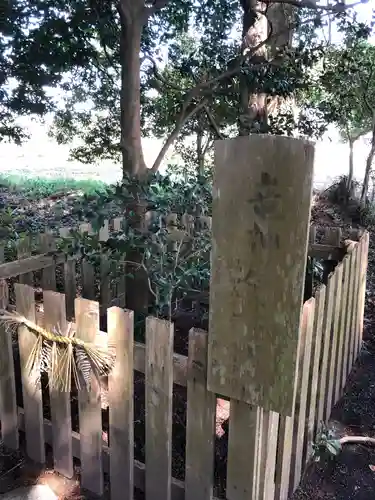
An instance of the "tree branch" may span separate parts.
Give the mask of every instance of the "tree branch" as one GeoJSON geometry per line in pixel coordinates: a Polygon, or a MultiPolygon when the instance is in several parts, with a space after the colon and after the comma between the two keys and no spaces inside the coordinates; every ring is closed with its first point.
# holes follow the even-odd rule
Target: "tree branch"
{"type": "Polygon", "coordinates": [[[340,13],[338,12],[343,12],[362,4],[363,2],[362,0],[346,5],[344,3],[338,2],[334,5],[329,6],[325,5],[318,5],[316,1],[312,0],[263,0],[264,3],[269,4],[280,3],[294,6],[300,8],[308,8],[314,10],[322,10],[326,11],[340,13]]]}
{"type": "Polygon", "coordinates": [[[188,103],[182,107],[179,118],[174,128],[168,137],[158,155],[153,165],[150,170],[152,173],[156,173],[158,170],[168,150],[176,139],[182,128],[189,119],[206,106],[207,102],[208,101],[204,100],[202,102],[195,106],[186,114],[188,103]]]}
{"type": "Polygon", "coordinates": [[[154,0],[153,4],[150,6],[145,6],[144,17],[144,22],[147,22],[148,18],[155,14],[157,11],[167,6],[169,2],[169,0],[154,0]]]}

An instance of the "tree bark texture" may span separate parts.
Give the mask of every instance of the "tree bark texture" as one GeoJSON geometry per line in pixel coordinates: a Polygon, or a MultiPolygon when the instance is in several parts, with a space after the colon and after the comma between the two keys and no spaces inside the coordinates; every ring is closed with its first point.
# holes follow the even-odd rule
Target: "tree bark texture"
{"type": "Polygon", "coordinates": [[[121,115],[121,137],[122,159],[123,176],[132,175],[138,177],[143,176],[146,172],[146,165],[144,159],[141,141],[141,122],[140,99],[140,60],[141,38],[144,21],[144,3],[137,0],[120,0],[121,34],[120,46],[121,68],[121,95],[120,99],[121,115]]]}

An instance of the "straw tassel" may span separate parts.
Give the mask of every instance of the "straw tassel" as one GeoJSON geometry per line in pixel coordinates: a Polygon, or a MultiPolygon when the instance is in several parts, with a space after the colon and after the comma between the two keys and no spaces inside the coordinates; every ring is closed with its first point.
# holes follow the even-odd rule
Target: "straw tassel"
{"type": "Polygon", "coordinates": [[[5,310],[0,310],[0,323],[4,325],[5,329],[11,332],[22,326],[34,334],[36,338],[35,343],[28,359],[26,366],[30,374],[36,370],[40,373],[48,373],[50,386],[54,390],[70,392],[72,375],[78,391],[84,389],[89,390],[91,385],[92,377],[96,378],[99,384],[101,377],[109,374],[115,362],[115,352],[113,347],[104,348],[93,343],[88,343],[75,337],[75,332],[68,330],[66,336],[57,331],[50,332],[16,312],[12,312],[5,310]]]}

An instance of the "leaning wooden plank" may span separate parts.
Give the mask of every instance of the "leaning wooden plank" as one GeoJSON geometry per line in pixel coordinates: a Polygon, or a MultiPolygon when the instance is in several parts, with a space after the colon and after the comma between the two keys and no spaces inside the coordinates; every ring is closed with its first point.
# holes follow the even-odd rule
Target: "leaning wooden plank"
{"type": "Polygon", "coordinates": [[[134,437],[133,378],[134,312],[114,307],[108,309],[108,331],[109,343],[114,346],[116,354],[115,365],[108,378],[109,397],[109,429],[110,451],[110,468],[111,500],[133,500],[134,486],[134,437]]]}
{"type": "MultiPolygon", "coordinates": [[[[93,265],[88,258],[84,258],[81,263],[82,283],[82,297],[91,300],[96,300],[95,285],[95,269],[93,265]]],[[[91,235],[93,231],[90,223],[85,223],[80,225],[79,229],[81,233],[87,233],[91,235]]]]}
{"type": "MultiPolygon", "coordinates": [[[[31,242],[30,237],[26,236],[18,242],[17,247],[17,257],[19,260],[24,259],[31,256],[31,242]]],[[[33,286],[34,282],[34,277],[32,272],[26,272],[21,274],[19,271],[20,276],[19,277],[19,281],[21,284],[25,284],[33,286]]]]}
{"type": "MultiPolygon", "coordinates": [[[[73,476],[72,433],[71,432],[72,426],[71,419],[70,392],[64,392],[49,385],[49,389],[51,409],[51,417],[53,437],[53,446],[54,468],[57,472],[68,478],[73,476]]],[[[65,299],[65,295],[50,291],[44,291],[43,295],[45,328],[50,331],[57,331],[63,335],[67,335],[67,328],[65,299]]]]}
{"type": "Polygon", "coordinates": [[[227,481],[226,498],[229,500],[241,500],[255,498],[256,485],[258,480],[257,473],[258,438],[260,409],[237,400],[231,400],[230,413],[228,445],[227,474],[227,481]]]}
{"type": "Polygon", "coordinates": [[[308,246],[308,256],[312,257],[312,258],[328,260],[339,261],[344,257],[345,253],[345,248],[334,245],[326,244],[319,244],[315,243],[308,246]]]}
{"type": "MultiPolygon", "coordinates": [[[[81,478],[82,486],[92,492],[98,495],[103,495],[102,448],[102,427],[101,404],[101,392],[100,387],[96,379],[92,378],[90,391],[87,391],[83,385],[78,393],[79,401],[79,419],[81,439],[81,478]]],[[[77,337],[87,342],[94,342],[99,330],[99,303],[84,299],[78,298],[75,301],[75,310],[77,333],[77,337]]]]}
{"type": "Polygon", "coordinates": [[[173,325],[169,322],[149,317],[146,320],[146,486],[145,490],[147,500],[171,500],[171,460],[172,438],[172,398],[173,376],[173,325]]]}
{"type": "Polygon", "coordinates": [[[296,390],[294,420],[294,430],[292,450],[291,473],[291,487],[295,490],[299,483],[303,466],[303,452],[305,440],[305,432],[307,412],[307,404],[310,369],[310,365],[312,356],[312,342],[314,321],[315,309],[315,298],[312,297],[304,304],[301,319],[298,360],[298,364],[296,370],[296,390]]]}
{"type": "MultiPolygon", "coordinates": [[[[16,396],[15,379],[13,356],[12,335],[8,332],[3,324],[0,324],[0,405],[1,437],[5,446],[12,449],[18,449],[19,442],[17,408],[16,396]]],[[[0,308],[5,310],[8,306],[9,300],[9,290],[6,280],[0,280],[0,308]]],[[[3,248],[0,256],[3,261],[3,248]]]]}
{"type": "Polygon", "coordinates": [[[335,403],[334,397],[335,377],[337,366],[337,352],[339,329],[341,302],[343,271],[343,265],[341,261],[337,266],[334,272],[335,291],[334,292],[334,301],[332,315],[332,320],[331,337],[328,364],[329,367],[328,372],[327,394],[325,408],[325,419],[327,422],[330,416],[332,407],[335,403]]]}
{"type": "MultiPolygon", "coordinates": [[[[55,264],[43,269],[42,272],[41,285],[43,290],[49,290],[56,291],[56,268],[55,264]]],[[[39,243],[41,252],[45,253],[56,252],[56,245],[54,236],[50,233],[44,233],[40,235],[40,239],[39,243]]]]}
{"type": "MultiPolygon", "coordinates": [[[[74,302],[77,294],[76,287],[76,259],[68,259],[64,264],[64,288],[66,307],[66,311],[67,317],[70,321],[74,316],[74,302]]],[[[70,232],[70,228],[60,228],[60,237],[64,238],[68,237],[70,232]]]]}
{"type": "Polygon", "coordinates": [[[66,259],[66,255],[62,253],[57,254],[52,256],[47,254],[34,256],[3,264],[0,264],[0,279],[7,279],[15,276],[22,275],[51,266],[64,262],[66,259]]]}
{"type": "MultiPolygon", "coordinates": [[[[25,414],[26,448],[26,452],[31,459],[38,463],[45,463],[45,454],[43,424],[43,415],[42,396],[40,380],[40,373],[34,370],[31,373],[27,366],[28,360],[36,341],[35,335],[25,327],[21,325],[18,330],[18,336],[21,371],[23,401],[25,414]]],[[[16,306],[18,313],[35,323],[35,306],[34,289],[26,285],[19,284],[15,284],[16,306]]]]}
{"type": "Polygon", "coordinates": [[[307,461],[311,454],[312,448],[312,444],[314,439],[317,426],[317,401],[319,374],[322,350],[323,326],[323,321],[325,310],[326,290],[326,286],[322,285],[317,291],[315,295],[315,306],[314,323],[312,339],[312,361],[310,369],[309,386],[309,392],[307,406],[307,413],[306,432],[304,457],[307,461]]]}
{"type": "Polygon", "coordinates": [[[213,491],[214,467],[215,418],[216,404],[216,395],[207,390],[207,356],[208,334],[204,331],[193,329],[189,332],[188,376],[187,389],[187,409],[186,442],[185,500],[211,500],[213,491]]]}
{"type": "Polygon", "coordinates": [[[331,334],[334,300],[335,287],[336,281],[334,273],[331,274],[328,279],[326,291],[326,297],[322,330],[322,353],[319,374],[317,401],[317,421],[319,426],[325,417],[325,409],[326,397],[328,386],[328,376],[329,366],[328,364],[331,339],[331,334]]]}
{"type": "Polygon", "coordinates": [[[210,310],[208,388],[214,392],[287,415],[292,415],[299,322],[302,303],[309,226],[314,148],[311,143],[278,136],[256,135],[216,142],[216,159],[214,180],[212,264],[210,294],[210,310]]]}

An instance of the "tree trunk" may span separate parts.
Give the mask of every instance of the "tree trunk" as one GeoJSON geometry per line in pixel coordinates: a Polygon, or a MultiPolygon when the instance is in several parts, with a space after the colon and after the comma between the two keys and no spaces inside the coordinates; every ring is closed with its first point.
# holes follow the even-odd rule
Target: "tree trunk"
{"type": "MultiPolygon", "coordinates": [[[[125,216],[128,224],[136,233],[140,231],[143,225],[144,216],[146,209],[146,201],[142,199],[142,190],[139,185],[146,176],[148,171],[144,159],[141,138],[140,67],[141,38],[145,19],[144,14],[144,2],[137,0],[120,0],[119,8],[121,24],[120,55],[121,65],[121,91],[120,95],[122,166],[124,180],[129,176],[136,179],[130,186],[132,200],[124,208],[125,216]]],[[[126,255],[126,260],[135,263],[127,265],[126,293],[125,302],[127,308],[144,315],[148,313],[149,300],[148,277],[146,272],[141,266],[143,250],[135,247],[126,255]]]]}
{"type": "Polygon", "coordinates": [[[373,160],[375,156],[375,112],[374,110],[372,121],[372,128],[371,147],[366,162],[366,166],[365,173],[362,190],[360,204],[362,210],[366,207],[366,203],[369,184],[370,176],[373,160]]]}
{"type": "Polygon", "coordinates": [[[366,202],[369,184],[370,176],[373,160],[375,156],[375,131],[373,131],[373,134],[371,144],[371,148],[366,161],[366,166],[365,173],[362,190],[360,204],[363,210],[366,206],[366,202]]]}
{"type": "MultiPolygon", "coordinates": [[[[281,3],[265,4],[257,0],[240,0],[243,9],[242,52],[253,49],[268,38],[271,29],[270,41],[258,48],[250,59],[250,64],[256,60],[276,57],[286,47],[291,46],[294,29],[292,25],[294,20],[295,8],[291,5],[286,5],[281,3]]],[[[281,101],[278,97],[268,98],[266,94],[260,92],[255,94],[249,87],[246,75],[240,74],[240,101],[241,115],[239,121],[239,135],[247,135],[251,132],[268,133],[268,115],[271,110],[277,114],[281,101]]],[[[294,99],[290,99],[291,106],[294,99]]]]}
{"type": "MultiPolygon", "coordinates": [[[[264,132],[267,124],[266,107],[266,95],[262,93],[255,93],[249,86],[247,75],[240,74],[240,107],[239,130],[239,135],[245,136],[254,131],[264,132]]],[[[262,10],[262,4],[256,0],[241,0],[241,4],[243,9],[242,28],[242,45],[241,49],[243,53],[249,50],[251,51],[267,38],[268,34],[268,28],[267,19],[264,15],[255,13],[255,9],[262,10]]],[[[266,58],[266,48],[263,44],[253,55],[250,59],[250,62],[256,58],[266,58]]]]}
{"type": "Polygon", "coordinates": [[[198,177],[203,177],[204,173],[204,168],[205,154],[203,140],[203,136],[204,134],[202,130],[198,130],[197,133],[197,169],[198,177]]]}
{"type": "Polygon", "coordinates": [[[141,141],[140,87],[140,60],[141,38],[143,28],[144,16],[143,11],[144,7],[139,5],[136,0],[121,0],[125,14],[121,15],[121,34],[120,47],[121,69],[121,95],[120,99],[121,115],[121,138],[122,158],[123,178],[130,174],[131,176],[142,177],[147,171],[144,159],[141,141]]]}
{"type": "Polygon", "coordinates": [[[352,192],[353,179],[354,169],[354,144],[355,140],[349,139],[349,169],[346,188],[347,188],[347,202],[348,202],[352,192]]]}

